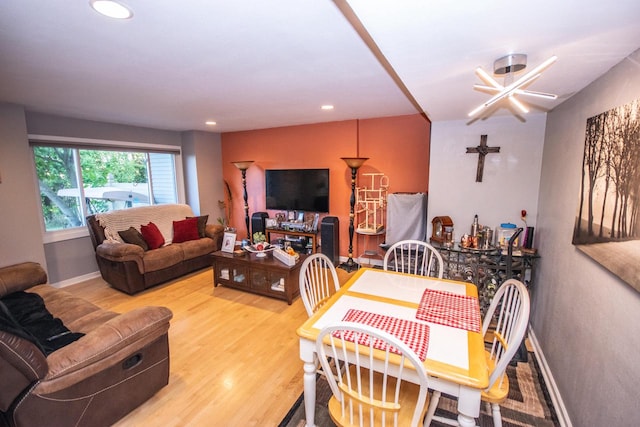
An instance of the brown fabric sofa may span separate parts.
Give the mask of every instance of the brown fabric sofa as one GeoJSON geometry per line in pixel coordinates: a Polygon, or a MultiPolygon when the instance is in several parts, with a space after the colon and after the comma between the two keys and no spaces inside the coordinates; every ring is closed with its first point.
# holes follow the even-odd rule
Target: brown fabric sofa
{"type": "Polygon", "coordinates": [[[119,210],[87,217],[87,224],[95,251],[97,261],[102,277],[115,288],[129,294],[134,294],[150,287],[211,265],[209,254],[220,249],[225,228],[220,225],[206,224],[203,238],[173,244],[173,221],[180,221],[194,216],[190,206],[182,204],[165,204],[119,210]],[[140,230],[141,225],[146,225],[151,221],[158,227],[164,238],[165,245],[156,249],[146,250],[135,244],[125,243],[118,232],[126,230],[130,227],[140,230]]]}
{"type": "Polygon", "coordinates": [[[142,307],[123,314],[104,310],[67,292],[45,284],[48,276],[39,264],[30,262],[0,268],[0,298],[22,290],[40,295],[51,315],[60,319],[69,330],[86,334],[77,340],[45,356],[35,343],[0,329],[0,417],[9,426],[109,426],[145,401],[168,383],[169,368],[168,330],[172,312],[166,307],[142,307]]]}

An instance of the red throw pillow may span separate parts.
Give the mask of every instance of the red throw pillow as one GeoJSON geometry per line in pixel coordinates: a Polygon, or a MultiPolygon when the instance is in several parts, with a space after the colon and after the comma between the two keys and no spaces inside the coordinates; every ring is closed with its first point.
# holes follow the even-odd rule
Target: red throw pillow
{"type": "Polygon", "coordinates": [[[141,233],[143,237],[150,249],[155,249],[161,247],[165,242],[164,238],[158,228],[153,222],[149,222],[148,225],[141,225],[141,233]]]}
{"type": "Polygon", "coordinates": [[[179,221],[173,221],[173,242],[178,243],[192,240],[196,240],[200,238],[198,230],[198,218],[194,217],[179,221]]]}

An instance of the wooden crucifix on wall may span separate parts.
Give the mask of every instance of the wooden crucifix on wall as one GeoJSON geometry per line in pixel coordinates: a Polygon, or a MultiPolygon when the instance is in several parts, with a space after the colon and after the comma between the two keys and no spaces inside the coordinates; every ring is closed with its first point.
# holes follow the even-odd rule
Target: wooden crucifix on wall
{"type": "Polygon", "coordinates": [[[490,153],[500,153],[500,147],[487,147],[487,135],[481,135],[481,142],[479,146],[473,147],[467,147],[466,153],[478,153],[478,160],[476,178],[476,182],[482,182],[483,173],[485,158],[486,155],[490,153]]]}

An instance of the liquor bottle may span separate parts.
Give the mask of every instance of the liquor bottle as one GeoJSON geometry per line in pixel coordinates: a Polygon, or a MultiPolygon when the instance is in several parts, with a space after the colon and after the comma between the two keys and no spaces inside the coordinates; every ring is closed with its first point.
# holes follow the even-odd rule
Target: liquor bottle
{"type": "Polygon", "coordinates": [[[471,226],[471,231],[470,235],[473,237],[477,236],[479,231],[478,215],[476,214],[474,217],[474,218],[473,222],[471,226]]]}

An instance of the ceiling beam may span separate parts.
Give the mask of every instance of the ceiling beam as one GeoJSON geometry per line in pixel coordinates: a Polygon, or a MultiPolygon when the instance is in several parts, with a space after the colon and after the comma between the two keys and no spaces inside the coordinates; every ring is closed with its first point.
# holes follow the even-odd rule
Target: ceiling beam
{"type": "Polygon", "coordinates": [[[333,0],[334,3],[361,38],[391,78],[414,107],[426,120],[431,121],[426,113],[411,93],[393,67],[387,59],[346,0],[333,0]]]}

